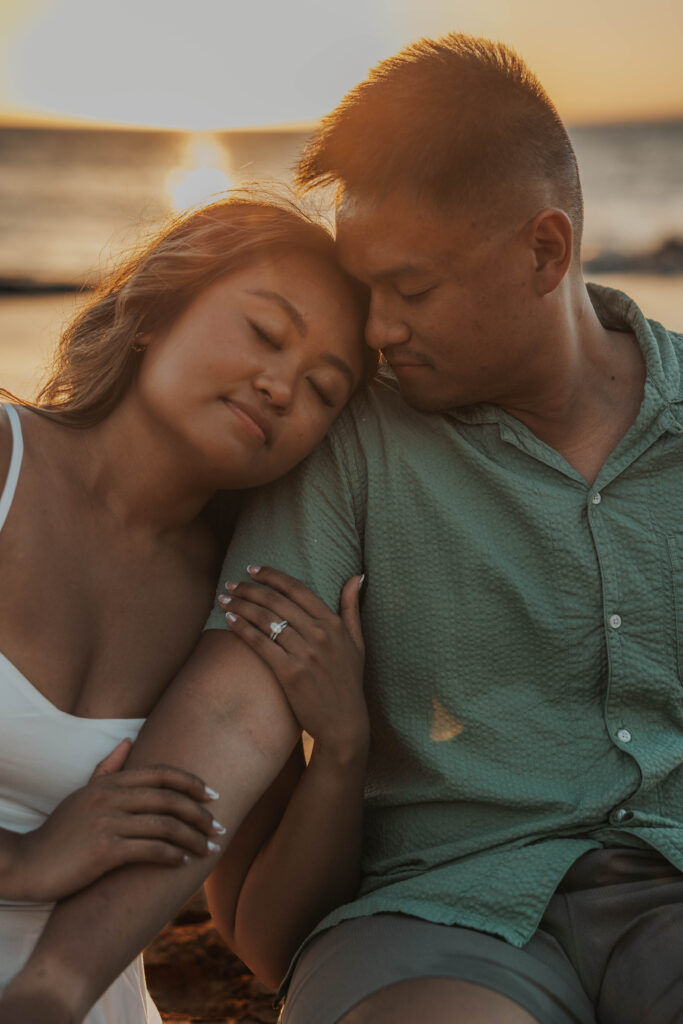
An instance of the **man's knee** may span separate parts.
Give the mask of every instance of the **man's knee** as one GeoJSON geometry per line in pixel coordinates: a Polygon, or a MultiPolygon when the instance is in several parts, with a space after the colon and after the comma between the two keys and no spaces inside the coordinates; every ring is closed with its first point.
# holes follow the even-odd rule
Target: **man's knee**
{"type": "Polygon", "coordinates": [[[422,1024],[427,1021],[431,1024],[537,1024],[537,1020],[519,1005],[501,994],[471,982],[445,978],[426,978],[401,981],[384,988],[365,999],[341,1019],[340,1024],[422,1024]]]}

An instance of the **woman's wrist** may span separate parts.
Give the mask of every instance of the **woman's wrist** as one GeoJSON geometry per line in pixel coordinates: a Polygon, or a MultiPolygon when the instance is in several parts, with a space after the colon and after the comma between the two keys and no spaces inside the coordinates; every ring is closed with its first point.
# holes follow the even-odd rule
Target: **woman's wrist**
{"type": "Polygon", "coordinates": [[[329,736],[314,739],[313,751],[310,764],[317,766],[329,766],[336,770],[360,768],[364,771],[367,761],[370,739],[369,724],[365,721],[329,736]]]}

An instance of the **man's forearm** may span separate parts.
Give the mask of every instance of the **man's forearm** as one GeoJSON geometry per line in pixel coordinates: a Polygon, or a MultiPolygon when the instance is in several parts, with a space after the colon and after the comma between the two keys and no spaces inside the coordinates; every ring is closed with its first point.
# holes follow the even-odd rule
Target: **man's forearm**
{"type": "MultiPolygon", "coordinates": [[[[195,772],[221,795],[210,805],[215,817],[227,828],[221,843],[223,849],[248,811],[281,768],[298,737],[298,729],[279,687],[267,668],[236,638],[215,630],[205,635],[195,654],[154,711],[133,750],[128,763],[134,766],[164,762],[195,772]]],[[[8,998],[43,992],[58,996],[75,1021],[80,1021],[91,1005],[201,883],[221,855],[217,852],[176,869],[144,865],[126,867],[106,875],[95,884],[56,907],[27,966],[7,988],[8,998]]]]}

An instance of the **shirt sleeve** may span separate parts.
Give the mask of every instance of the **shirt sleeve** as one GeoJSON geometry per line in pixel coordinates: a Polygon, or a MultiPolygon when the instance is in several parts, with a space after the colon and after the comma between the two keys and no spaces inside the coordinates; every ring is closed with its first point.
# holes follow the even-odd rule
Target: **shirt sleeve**
{"type": "MultiPolygon", "coordinates": [[[[341,588],[350,577],[363,571],[362,516],[364,485],[362,460],[354,450],[357,445],[354,435],[344,425],[344,414],[321,445],[298,467],[281,480],[253,492],[243,506],[219,576],[216,597],[224,592],[225,581],[249,579],[246,569],[249,564],[269,565],[300,579],[337,612],[341,588]]],[[[204,629],[227,629],[228,625],[221,607],[215,602],[204,629]]]]}

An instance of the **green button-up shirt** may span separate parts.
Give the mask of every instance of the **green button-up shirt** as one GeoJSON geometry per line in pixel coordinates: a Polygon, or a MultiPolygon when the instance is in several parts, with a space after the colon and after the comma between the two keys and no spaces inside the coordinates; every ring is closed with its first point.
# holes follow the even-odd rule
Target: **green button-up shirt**
{"type": "MultiPolygon", "coordinates": [[[[367,573],[362,613],[367,648],[366,691],[373,728],[367,784],[362,880],[359,898],[327,915],[319,929],[350,917],[392,910],[484,930],[520,946],[531,937],[556,886],[575,858],[594,847],[650,844],[683,870],[683,337],[647,320],[625,295],[591,286],[591,298],[604,325],[637,334],[648,372],[640,414],[590,486],[562,457],[514,417],[489,404],[429,415],[410,408],[391,385],[379,384],[354,399],[320,448],[291,475],[258,493],[242,514],[221,578],[239,578],[249,562],[269,563],[299,577],[336,608],[341,585],[354,573],[367,573]]],[[[217,610],[207,626],[225,628],[224,616],[217,610]]]]}

